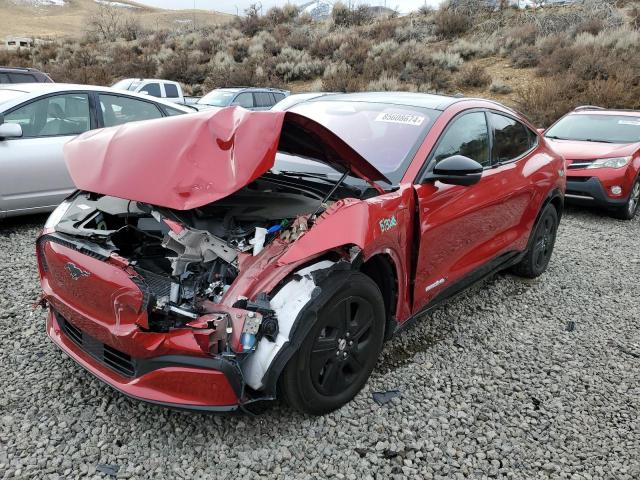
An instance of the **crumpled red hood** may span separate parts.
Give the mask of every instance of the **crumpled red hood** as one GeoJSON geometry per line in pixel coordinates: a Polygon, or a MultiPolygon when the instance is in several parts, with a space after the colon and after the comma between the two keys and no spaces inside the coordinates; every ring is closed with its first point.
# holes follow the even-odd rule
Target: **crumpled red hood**
{"type": "Polygon", "coordinates": [[[352,173],[370,182],[387,179],[379,171],[333,133],[313,120],[291,112],[254,112],[235,107],[135,123],[88,132],[75,138],[65,145],[64,152],[68,169],[77,188],[83,190],[180,210],[196,208],[228,196],[250,183],[273,167],[277,150],[311,157],[339,169],[349,168],[352,173]]]}

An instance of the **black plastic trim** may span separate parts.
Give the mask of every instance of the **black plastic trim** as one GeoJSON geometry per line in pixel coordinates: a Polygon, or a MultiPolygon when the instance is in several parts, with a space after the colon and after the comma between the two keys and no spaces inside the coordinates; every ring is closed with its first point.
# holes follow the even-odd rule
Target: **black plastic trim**
{"type": "Polygon", "coordinates": [[[608,197],[604,187],[597,177],[592,177],[586,181],[573,181],[570,176],[567,179],[567,195],[576,194],[592,198],[577,198],[567,197],[566,200],[571,203],[604,207],[622,207],[628,202],[628,196],[620,199],[613,199],[608,197]]]}

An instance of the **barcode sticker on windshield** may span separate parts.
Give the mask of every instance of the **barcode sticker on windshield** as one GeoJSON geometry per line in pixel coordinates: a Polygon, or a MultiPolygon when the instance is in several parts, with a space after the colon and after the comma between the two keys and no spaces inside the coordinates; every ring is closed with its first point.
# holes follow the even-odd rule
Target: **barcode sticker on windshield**
{"type": "Polygon", "coordinates": [[[640,120],[620,120],[619,119],[618,124],[623,125],[630,125],[639,126],[640,124],[640,120]]]}
{"type": "Polygon", "coordinates": [[[388,113],[382,112],[376,117],[375,121],[382,122],[395,123],[408,125],[419,126],[423,123],[425,117],[420,115],[400,113],[388,113]]]}

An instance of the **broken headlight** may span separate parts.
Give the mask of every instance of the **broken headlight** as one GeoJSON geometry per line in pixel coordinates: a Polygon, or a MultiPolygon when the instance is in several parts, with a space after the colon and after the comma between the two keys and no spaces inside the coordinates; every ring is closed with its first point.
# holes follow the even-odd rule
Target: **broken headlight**
{"type": "Polygon", "coordinates": [[[45,229],[50,229],[55,227],[65,215],[71,205],[71,202],[65,200],[54,210],[48,218],[44,226],[45,229]]]}

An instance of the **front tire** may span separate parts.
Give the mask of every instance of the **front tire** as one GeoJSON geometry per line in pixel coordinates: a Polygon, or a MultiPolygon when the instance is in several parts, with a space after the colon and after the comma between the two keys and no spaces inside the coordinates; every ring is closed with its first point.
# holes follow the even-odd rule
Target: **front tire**
{"type": "Polygon", "coordinates": [[[385,308],[381,293],[373,280],[358,271],[331,275],[326,281],[327,285],[343,284],[319,309],[314,323],[299,349],[286,365],[280,380],[282,394],[289,405],[299,411],[314,415],[321,415],[339,408],[354,398],[364,385],[375,365],[383,343],[385,319],[385,308]]]}
{"type": "Polygon", "coordinates": [[[532,234],[532,241],[527,250],[522,260],[512,268],[514,274],[527,278],[536,278],[546,271],[548,265],[554,248],[559,220],[557,210],[552,204],[548,204],[544,209],[532,234]]]}

